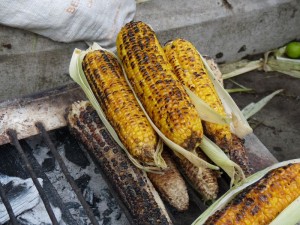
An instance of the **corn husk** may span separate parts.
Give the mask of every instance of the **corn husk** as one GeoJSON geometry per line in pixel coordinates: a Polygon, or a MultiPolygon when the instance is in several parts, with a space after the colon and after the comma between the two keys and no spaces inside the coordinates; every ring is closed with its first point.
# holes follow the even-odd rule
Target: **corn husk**
{"type": "Polygon", "coordinates": [[[262,109],[273,97],[283,91],[283,89],[282,89],[275,91],[262,99],[256,103],[253,103],[253,102],[247,105],[242,111],[242,112],[247,120],[248,119],[262,109]]]}
{"type": "Polygon", "coordinates": [[[256,69],[266,71],[264,72],[276,71],[296,78],[300,78],[300,59],[292,59],[285,57],[285,45],[284,47],[270,51],[265,53],[263,58],[259,60],[252,61],[246,60],[242,60],[234,63],[221,65],[220,68],[223,74],[223,79],[226,79],[234,77],[256,69]]]}
{"type": "Polygon", "coordinates": [[[254,91],[252,89],[248,88],[234,88],[232,89],[226,89],[226,90],[229,94],[234,93],[249,92],[254,91]]]}
{"type": "Polygon", "coordinates": [[[253,132],[252,128],[251,128],[243,114],[238,107],[234,101],[228,93],[223,87],[217,80],[213,72],[210,68],[205,60],[201,55],[199,52],[200,57],[203,61],[204,65],[206,68],[211,80],[213,83],[219,97],[224,107],[225,111],[227,115],[231,115],[232,121],[230,124],[230,128],[232,133],[236,134],[239,138],[243,138],[247,135],[253,132]]]}
{"type": "Polygon", "coordinates": [[[188,88],[186,87],[184,87],[187,93],[195,106],[196,109],[201,119],[209,122],[220,124],[230,124],[232,121],[230,117],[221,115],[218,113],[213,109],[205,102],[200,98],[193,92],[188,88]]]}
{"type": "MultiPolygon", "coordinates": [[[[241,182],[236,185],[229,190],[221,197],[215,202],[204,212],[191,224],[194,225],[200,225],[204,224],[207,219],[217,211],[222,209],[224,207],[238,194],[251,185],[258,181],[262,178],[269,172],[277,168],[285,166],[292,163],[300,163],[300,159],[294,159],[275,164],[250,176],[245,179],[241,182]]],[[[297,213],[293,213],[294,208],[299,209],[300,207],[299,197],[288,207],[286,209],[282,217],[277,219],[283,219],[284,223],[275,223],[275,221],[273,225],[276,224],[294,225],[293,221],[300,221],[300,216],[299,212],[297,213]],[[288,215],[293,215],[293,218],[289,218],[288,215]],[[291,223],[288,223],[290,219],[291,223]]]]}
{"type": "Polygon", "coordinates": [[[229,93],[244,92],[249,92],[254,91],[250,88],[248,88],[231,79],[229,80],[240,88],[227,89],[225,90],[229,93]]]}

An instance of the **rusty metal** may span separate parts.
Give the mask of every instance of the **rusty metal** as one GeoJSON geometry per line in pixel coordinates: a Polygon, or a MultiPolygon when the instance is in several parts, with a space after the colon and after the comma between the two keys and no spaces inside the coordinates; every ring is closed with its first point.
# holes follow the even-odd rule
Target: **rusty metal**
{"type": "Polygon", "coordinates": [[[7,132],[12,144],[15,146],[18,151],[23,162],[27,171],[32,179],[34,184],[36,187],[43,202],[49,216],[51,220],[53,225],[59,225],[59,224],[52,209],[49,201],[42,187],[37,178],[29,161],[26,156],[26,155],[19,142],[16,131],[11,129],[8,129],[7,132]]]}
{"type": "Polygon", "coordinates": [[[81,203],[88,217],[93,225],[97,225],[99,224],[92,211],[88,204],[86,202],[80,190],[76,184],[73,178],[70,174],[62,158],[59,154],[49,136],[49,135],[46,130],[42,123],[38,122],[37,124],[36,122],[36,127],[38,128],[42,135],[46,143],[53,155],[57,161],[62,171],[73,190],[77,196],[78,199],[81,203]]]}
{"type": "Polygon", "coordinates": [[[10,219],[10,222],[14,225],[19,225],[19,224],[14,214],[11,206],[5,193],[5,191],[1,183],[0,184],[0,196],[4,205],[5,206],[10,219]]]}

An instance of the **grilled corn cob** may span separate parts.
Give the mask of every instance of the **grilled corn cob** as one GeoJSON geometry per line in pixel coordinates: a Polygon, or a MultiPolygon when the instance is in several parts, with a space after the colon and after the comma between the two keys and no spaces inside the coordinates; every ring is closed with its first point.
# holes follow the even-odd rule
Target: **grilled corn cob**
{"type": "Polygon", "coordinates": [[[70,131],[78,140],[84,144],[88,151],[96,157],[105,175],[119,195],[132,216],[135,224],[142,225],[152,225],[156,224],[163,225],[170,225],[172,223],[158,194],[144,172],[133,165],[124,152],[113,139],[108,132],[90,103],[86,101],[83,101],[78,103],[74,103],[67,114],[67,120],[70,131]]]}
{"type": "MultiPolygon", "coordinates": [[[[217,180],[218,175],[217,172],[206,168],[198,167],[195,166],[185,158],[177,157],[177,160],[179,165],[182,169],[182,171],[190,183],[196,191],[200,194],[202,199],[205,201],[213,200],[216,199],[219,189],[219,188],[217,180]]],[[[207,160],[206,156],[202,152],[197,149],[196,154],[197,152],[197,156],[205,160],[207,160]]]]}
{"type": "MultiPolygon", "coordinates": [[[[177,39],[168,43],[164,48],[167,57],[174,70],[174,72],[183,85],[187,86],[191,90],[200,98],[205,102],[213,109],[222,116],[226,116],[226,114],[221,101],[208,75],[201,58],[196,49],[190,42],[182,39],[177,39]]],[[[240,139],[232,135],[230,129],[229,125],[224,125],[203,121],[204,132],[221,148],[229,151],[229,154],[232,160],[239,164],[248,176],[251,172],[249,168],[249,162],[243,145],[240,139]]]]}
{"type": "Polygon", "coordinates": [[[190,150],[194,150],[196,146],[200,143],[203,133],[201,121],[194,106],[185,91],[183,87],[172,71],[172,67],[168,62],[163,50],[154,32],[149,26],[142,22],[130,22],[123,27],[117,37],[117,49],[118,55],[123,64],[130,82],[142,103],[148,114],[157,127],[172,141],[186,149],[190,150]]]}
{"type": "Polygon", "coordinates": [[[232,202],[222,210],[218,211],[205,222],[205,225],[241,225],[239,224],[248,225],[268,225],[282,211],[292,202],[298,197],[300,196],[300,164],[291,164],[271,171],[263,178],[247,188],[242,192],[236,196],[232,202]]]}
{"type": "Polygon", "coordinates": [[[158,191],[163,199],[164,199],[172,206],[179,211],[184,211],[188,209],[189,203],[189,198],[186,185],[170,155],[165,149],[162,155],[168,167],[168,168],[163,174],[149,173],[147,174],[150,180],[158,191]]]}
{"type": "Polygon", "coordinates": [[[92,90],[104,111],[106,116],[117,133],[121,141],[132,155],[143,162],[149,163],[153,163],[155,150],[157,143],[157,136],[138,104],[132,92],[127,83],[123,74],[122,68],[116,58],[110,53],[104,50],[97,50],[87,53],[85,56],[82,63],[82,67],[88,82],[92,90]]]}

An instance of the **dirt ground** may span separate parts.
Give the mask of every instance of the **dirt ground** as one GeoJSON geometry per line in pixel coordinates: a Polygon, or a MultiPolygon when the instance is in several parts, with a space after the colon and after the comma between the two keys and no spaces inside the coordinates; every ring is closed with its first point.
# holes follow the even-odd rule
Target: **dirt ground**
{"type": "MultiPolygon", "coordinates": [[[[251,102],[256,102],[267,95],[278,89],[284,89],[284,91],[275,96],[262,110],[249,119],[249,121],[254,131],[254,133],[279,161],[282,161],[295,158],[300,158],[300,79],[294,78],[290,76],[275,72],[267,72],[253,71],[233,78],[231,79],[249,88],[253,89],[253,92],[236,93],[231,94],[241,109],[251,102]]],[[[225,88],[232,88],[237,87],[229,80],[225,80],[225,88]]]]}

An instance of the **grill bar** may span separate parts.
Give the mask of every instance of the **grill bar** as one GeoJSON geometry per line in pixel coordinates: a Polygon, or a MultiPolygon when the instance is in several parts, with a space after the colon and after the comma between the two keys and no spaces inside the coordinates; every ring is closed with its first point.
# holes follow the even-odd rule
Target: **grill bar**
{"type": "Polygon", "coordinates": [[[11,223],[14,225],[19,225],[19,224],[14,214],[11,206],[9,202],[7,197],[6,197],[4,189],[1,183],[0,184],[0,194],[2,201],[5,206],[7,211],[10,218],[11,223]]]}
{"type": "Polygon", "coordinates": [[[36,127],[38,128],[47,144],[50,150],[56,159],[61,169],[67,180],[73,189],[78,199],[81,203],[88,217],[93,225],[99,225],[99,224],[92,211],[88,204],[86,202],[80,190],[76,184],[73,178],[70,174],[63,160],[59,154],[49,136],[49,135],[46,130],[42,123],[38,122],[37,124],[36,122],[36,127]]]}
{"type": "Polygon", "coordinates": [[[28,160],[24,151],[21,146],[17,137],[17,134],[15,130],[9,129],[8,131],[7,129],[7,134],[10,138],[11,142],[16,148],[19,153],[22,160],[24,164],[27,171],[31,177],[36,187],[43,202],[49,216],[51,220],[53,225],[59,225],[59,224],[51,207],[48,199],[34,172],[32,167],[30,164],[29,160],[28,160]]]}

